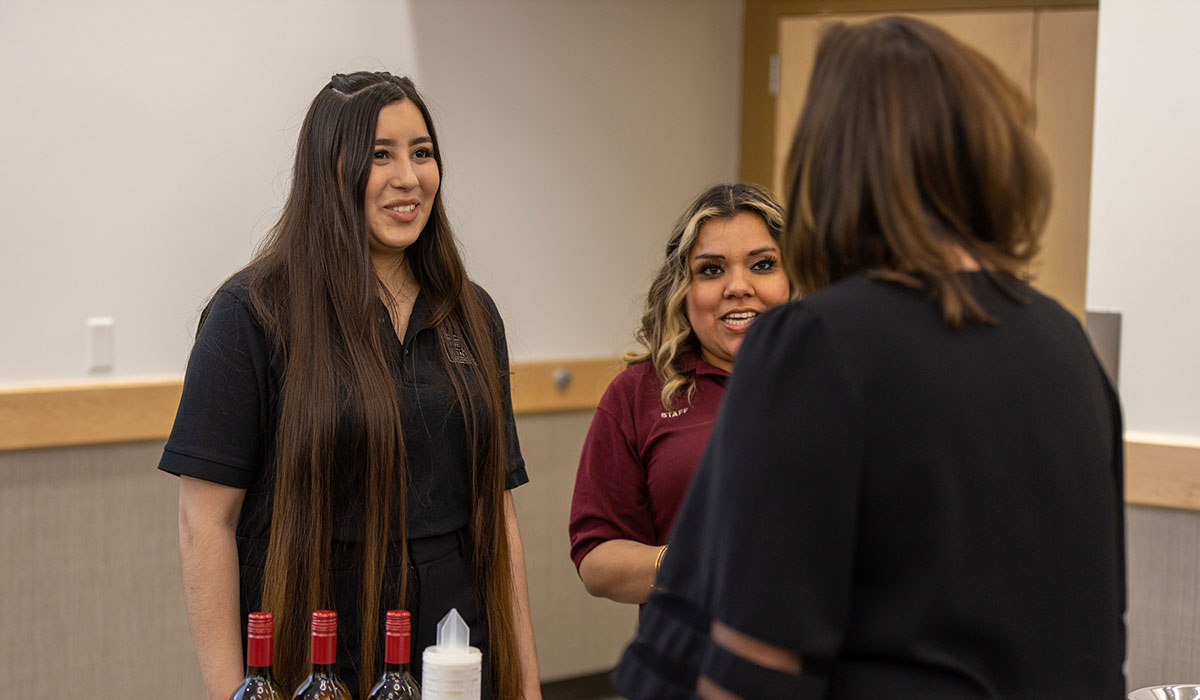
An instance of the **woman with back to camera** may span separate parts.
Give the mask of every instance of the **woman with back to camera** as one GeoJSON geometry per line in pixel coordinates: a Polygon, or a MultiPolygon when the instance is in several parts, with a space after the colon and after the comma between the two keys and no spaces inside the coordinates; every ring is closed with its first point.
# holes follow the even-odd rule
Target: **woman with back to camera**
{"type": "Polygon", "coordinates": [[[638,634],[614,674],[617,686],[630,698],[799,698],[948,700],[1123,697],[1124,609],[1122,434],[1119,403],[1075,317],[1020,279],[1036,251],[1048,204],[1048,171],[1032,136],[1029,103],[992,63],[942,31],[913,19],[885,18],[858,25],[831,25],[819,43],[813,77],[789,155],[785,257],[805,298],[760,316],[747,336],[713,436],[684,505],[638,634]]]}
{"type": "Polygon", "coordinates": [[[180,542],[187,608],[209,699],[227,698],[242,678],[241,644],[247,612],[262,609],[275,614],[275,673],[285,687],[294,687],[308,668],[308,620],[312,610],[326,607],[338,612],[338,672],[355,697],[369,689],[381,662],[383,614],[391,606],[412,611],[415,673],[440,617],[455,606],[471,626],[472,643],[484,651],[484,698],[540,698],[525,582],[523,553],[509,489],[527,481],[512,418],[504,328],[494,303],[466,277],[441,197],[442,158],[429,112],[410,80],[383,73],[336,75],[314,98],[300,131],[291,190],[279,220],[254,260],[222,285],[205,310],[189,361],[180,407],[159,468],[180,476],[180,542]]]}
{"type": "Polygon", "coordinates": [[[675,516],[706,443],[742,338],[760,312],[788,300],[791,287],[780,263],[779,240],[783,224],[781,208],[764,190],[748,184],[721,184],[705,190],[679,218],[668,241],[665,256],[648,293],[645,313],[636,337],[646,350],[626,354],[627,369],[615,378],[601,398],[585,441],[576,479],[570,522],[571,556],[589,593],[624,603],[645,603],[675,516]]]}

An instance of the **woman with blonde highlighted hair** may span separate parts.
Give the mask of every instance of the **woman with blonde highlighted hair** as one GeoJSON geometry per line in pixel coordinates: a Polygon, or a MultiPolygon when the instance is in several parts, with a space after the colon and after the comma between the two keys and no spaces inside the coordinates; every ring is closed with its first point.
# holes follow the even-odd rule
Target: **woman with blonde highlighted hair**
{"type": "Polygon", "coordinates": [[[749,184],[723,184],[707,188],[680,216],[668,241],[665,256],[648,293],[645,313],[635,336],[644,350],[625,354],[626,368],[610,385],[599,403],[583,448],[574,493],[570,523],[571,556],[589,593],[624,603],[643,603],[649,595],[676,513],[706,443],[742,338],[760,313],[790,298],[790,285],[780,263],[780,237],[784,223],[780,207],[764,190],[749,184]]]}

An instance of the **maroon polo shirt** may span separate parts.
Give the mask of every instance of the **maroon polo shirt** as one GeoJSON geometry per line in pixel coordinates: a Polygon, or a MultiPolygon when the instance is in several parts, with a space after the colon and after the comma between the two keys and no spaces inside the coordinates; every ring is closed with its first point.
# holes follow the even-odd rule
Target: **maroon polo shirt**
{"type": "Polygon", "coordinates": [[[597,407],[583,447],[574,490],[569,527],[572,559],[577,568],[587,553],[605,540],[626,539],[650,545],[665,544],[688,486],[704,450],[722,399],[728,373],[691,355],[680,362],[681,368],[695,376],[696,389],[689,403],[685,395],[676,398],[676,411],[665,411],[660,398],[662,385],[651,362],[641,362],[626,369],[611,382],[597,407]]]}

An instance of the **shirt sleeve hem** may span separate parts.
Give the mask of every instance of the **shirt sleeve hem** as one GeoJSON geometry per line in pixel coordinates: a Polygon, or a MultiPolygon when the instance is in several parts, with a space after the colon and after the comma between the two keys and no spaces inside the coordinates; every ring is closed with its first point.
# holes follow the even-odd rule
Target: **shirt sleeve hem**
{"type": "Polygon", "coordinates": [[[571,558],[578,573],[578,571],[583,560],[588,553],[607,540],[596,538],[598,539],[592,539],[580,545],[578,548],[572,547],[571,558]]]}
{"type": "Polygon", "coordinates": [[[521,465],[509,470],[505,479],[505,489],[510,490],[516,488],[529,482],[529,478],[523,463],[521,465]]]}
{"type": "Polygon", "coordinates": [[[247,470],[198,457],[181,453],[165,448],[158,467],[159,470],[178,476],[186,476],[237,488],[247,489],[255,480],[255,475],[247,470]]]}

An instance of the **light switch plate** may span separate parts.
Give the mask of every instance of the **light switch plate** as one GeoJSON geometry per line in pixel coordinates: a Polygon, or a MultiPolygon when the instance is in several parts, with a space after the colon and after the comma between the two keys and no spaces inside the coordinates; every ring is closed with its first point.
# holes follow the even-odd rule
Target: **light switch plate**
{"type": "Polygon", "coordinates": [[[94,373],[111,371],[114,365],[115,343],[115,320],[111,317],[94,317],[88,319],[86,323],[86,348],[88,373],[94,373]]]}

